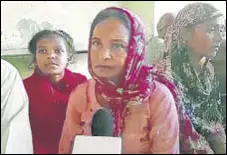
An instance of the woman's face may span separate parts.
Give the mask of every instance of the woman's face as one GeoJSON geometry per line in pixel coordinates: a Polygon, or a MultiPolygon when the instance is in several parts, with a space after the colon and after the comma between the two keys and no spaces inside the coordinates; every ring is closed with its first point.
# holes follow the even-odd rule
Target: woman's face
{"type": "Polygon", "coordinates": [[[124,69],[125,63],[127,56],[127,51],[129,42],[129,38],[130,36],[129,31],[124,25],[121,20],[119,20],[114,18],[110,18],[98,24],[97,25],[94,30],[91,38],[90,57],[91,63],[91,67],[94,73],[98,76],[102,78],[106,78],[112,80],[119,79],[124,73],[124,69]]]}
{"type": "Polygon", "coordinates": [[[225,29],[224,17],[218,17],[201,24],[196,25],[194,29],[191,34],[190,38],[188,42],[189,46],[197,53],[203,56],[207,56],[210,57],[214,56],[218,49],[222,40],[223,39],[224,39],[226,34],[225,29]]]}
{"type": "Polygon", "coordinates": [[[67,51],[64,40],[60,37],[56,36],[51,36],[40,39],[41,40],[37,41],[36,48],[36,61],[35,63],[36,65],[43,73],[48,75],[59,74],[63,73],[67,65],[67,60],[68,56],[67,51]]]}

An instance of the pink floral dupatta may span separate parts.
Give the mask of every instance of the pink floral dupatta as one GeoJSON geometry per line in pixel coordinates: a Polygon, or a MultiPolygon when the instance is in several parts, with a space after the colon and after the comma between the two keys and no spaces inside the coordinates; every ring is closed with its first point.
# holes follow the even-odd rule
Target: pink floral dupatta
{"type": "Polygon", "coordinates": [[[131,36],[128,47],[128,54],[125,65],[124,74],[124,78],[122,78],[119,85],[115,85],[113,82],[106,80],[108,79],[103,79],[97,76],[93,71],[91,67],[90,54],[91,41],[89,38],[89,55],[88,59],[89,65],[89,70],[92,76],[96,81],[96,92],[100,93],[108,102],[112,113],[114,117],[115,130],[114,131],[114,136],[120,136],[122,129],[124,126],[124,108],[126,104],[130,101],[134,101],[138,104],[144,103],[144,101],[148,100],[151,95],[153,90],[155,87],[153,80],[156,80],[166,84],[170,88],[175,95],[175,86],[170,82],[160,75],[153,76],[152,71],[153,73],[153,66],[147,66],[143,65],[145,54],[145,48],[146,44],[145,35],[145,29],[143,24],[137,16],[131,12],[125,9],[115,7],[111,7],[104,10],[112,10],[114,9],[119,11],[126,15],[129,19],[131,23],[131,36]]]}

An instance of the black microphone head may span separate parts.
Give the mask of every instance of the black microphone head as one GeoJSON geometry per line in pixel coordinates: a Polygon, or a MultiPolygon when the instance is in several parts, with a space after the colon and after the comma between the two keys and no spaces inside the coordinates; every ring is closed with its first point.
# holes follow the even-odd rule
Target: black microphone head
{"type": "Polygon", "coordinates": [[[101,109],[97,111],[94,115],[92,122],[91,128],[92,136],[113,136],[113,118],[109,111],[108,111],[104,109],[101,109]]]}

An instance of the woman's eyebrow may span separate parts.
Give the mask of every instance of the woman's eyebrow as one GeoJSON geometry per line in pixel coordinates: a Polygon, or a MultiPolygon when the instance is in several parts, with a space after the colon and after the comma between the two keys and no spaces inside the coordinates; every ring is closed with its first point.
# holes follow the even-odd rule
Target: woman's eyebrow
{"type": "Polygon", "coordinates": [[[96,37],[92,37],[92,40],[102,40],[100,38],[96,37]]]}
{"type": "Polygon", "coordinates": [[[127,44],[124,40],[120,39],[113,39],[110,41],[115,42],[121,42],[125,44],[127,44]]]}

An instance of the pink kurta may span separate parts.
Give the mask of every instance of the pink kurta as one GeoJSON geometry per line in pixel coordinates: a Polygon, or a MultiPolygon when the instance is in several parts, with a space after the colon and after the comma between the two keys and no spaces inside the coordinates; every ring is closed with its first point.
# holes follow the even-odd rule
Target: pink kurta
{"type": "MultiPolygon", "coordinates": [[[[151,96],[147,102],[142,104],[135,103],[129,102],[126,107],[126,114],[124,118],[125,124],[122,135],[123,145],[123,153],[132,153],[137,154],[148,153],[161,154],[159,153],[174,154],[179,153],[179,128],[178,117],[176,108],[174,100],[170,92],[167,87],[160,83],[155,82],[155,88],[151,96]]],[[[95,80],[91,80],[77,87],[77,88],[71,95],[69,101],[67,112],[66,119],[64,123],[63,131],[60,143],[59,153],[70,153],[72,149],[71,146],[75,135],[83,134],[84,135],[91,135],[91,125],[92,117],[98,109],[102,108],[96,99],[95,90],[95,80]]]]}

